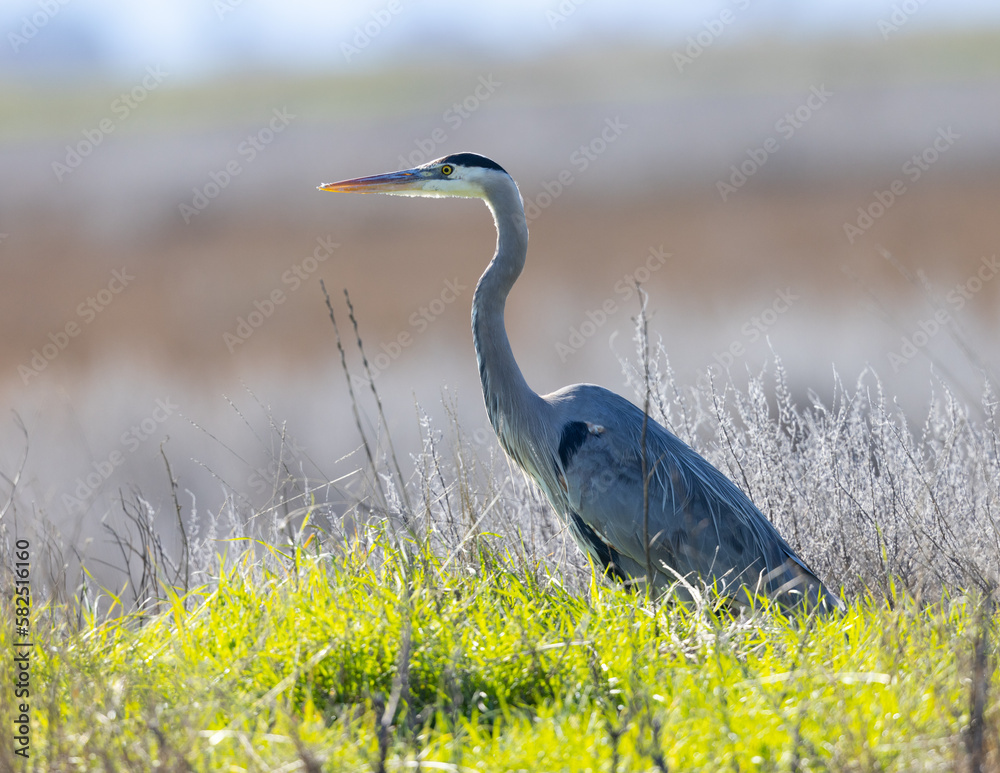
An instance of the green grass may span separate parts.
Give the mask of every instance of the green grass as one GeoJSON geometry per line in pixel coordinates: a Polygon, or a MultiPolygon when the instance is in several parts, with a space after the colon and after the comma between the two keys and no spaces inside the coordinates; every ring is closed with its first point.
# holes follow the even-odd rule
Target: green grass
{"type": "MultiPolygon", "coordinates": [[[[52,605],[37,610],[33,626],[32,762],[35,770],[186,770],[209,771],[320,770],[856,770],[861,771],[968,770],[966,744],[976,637],[981,628],[975,600],[968,596],[921,603],[899,592],[890,600],[856,599],[842,618],[784,620],[763,612],[735,619],[721,610],[649,603],[643,596],[595,580],[585,593],[570,593],[538,567],[516,561],[481,539],[460,566],[410,542],[395,546],[386,535],[336,548],[315,536],[302,547],[248,551],[210,584],[181,597],[168,594],[155,610],[67,623],[76,610],[52,605]]],[[[998,712],[994,701],[986,710],[987,762],[995,763],[998,712]]],[[[6,736],[0,754],[0,771],[15,762],[6,736]]],[[[0,652],[11,652],[12,630],[0,625],[0,652]]],[[[0,722],[10,728],[12,707],[0,703],[0,722]]],[[[10,657],[0,668],[11,679],[10,657]]]]}

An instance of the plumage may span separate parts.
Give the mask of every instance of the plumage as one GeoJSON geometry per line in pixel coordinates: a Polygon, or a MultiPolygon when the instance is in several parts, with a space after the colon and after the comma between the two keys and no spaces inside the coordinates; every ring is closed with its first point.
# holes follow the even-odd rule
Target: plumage
{"type": "Polygon", "coordinates": [[[528,386],[514,358],[503,322],[506,298],[526,262],[528,233],[521,196],[514,181],[498,164],[478,154],[457,153],[412,169],[321,186],[323,190],[482,198],[494,216],[498,234],[497,249],[476,287],[472,308],[473,335],[487,414],[505,452],[539,485],[580,546],[613,578],[632,583],[646,582],[645,526],[647,519],[654,588],[672,588],[680,599],[690,598],[689,588],[705,583],[739,604],[750,604],[758,596],[767,595],[786,608],[839,609],[841,605],[750,500],[731,480],[652,418],[647,419],[643,452],[643,411],[621,396],[598,386],[580,383],[540,397],[528,386]],[[643,470],[648,474],[648,493],[644,493],[643,470]]]}

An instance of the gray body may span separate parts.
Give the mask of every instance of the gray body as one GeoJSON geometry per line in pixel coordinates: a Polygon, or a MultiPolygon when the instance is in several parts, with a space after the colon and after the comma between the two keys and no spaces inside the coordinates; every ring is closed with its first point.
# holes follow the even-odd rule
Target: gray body
{"type": "Polygon", "coordinates": [[[525,264],[528,236],[522,199],[512,178],[493,161],[467,152],[446,157],[416,169],[325,186],[329,190],[370,190],[408,195],[469,196],[483,198],[493,214],[498,232],[497,251],[478,283],[472,304],[472,327],[487,413],[504,450],[538,484],[581,547],[610,575],[626,582],[645,583],[647,572],[646,533],[654,588],[672,587],[683,599],[706,583],[741,605],[765,594],[786,608],[835,609],[841,606],[742,491],[700,455],[651,418],[645,421],[645,461],[642,448],[644,412],[610,390],[591,384],[573,385],[542,397],[529,388],[513,356],[504,325],[504,302],[525,264]],[[648,491],[644,491],[643,470],[648,472],[648,491]]]}

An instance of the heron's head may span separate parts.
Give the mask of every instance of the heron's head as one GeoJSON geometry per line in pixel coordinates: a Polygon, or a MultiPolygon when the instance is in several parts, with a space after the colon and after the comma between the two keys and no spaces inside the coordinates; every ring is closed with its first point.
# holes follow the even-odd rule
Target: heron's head
{"type": "Polygon", "coordinates": [[[351,179],[319,186],[319,190],[416,196],[485,198],[490,185],[502,178],[509,180],[509,176],[503,168],[495,162],[479,154],[465,152],[450,155],[414,168],[372,176],[351,179]]]}

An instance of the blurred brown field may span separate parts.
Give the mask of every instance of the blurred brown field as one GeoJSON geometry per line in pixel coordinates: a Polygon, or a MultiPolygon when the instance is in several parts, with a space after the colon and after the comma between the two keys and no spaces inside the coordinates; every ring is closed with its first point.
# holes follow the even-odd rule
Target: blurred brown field
{"type": "MultiPolygon", "coordinates": [[[[644,278],[654,333],[662,336],[683,384],[715,364],[757,368],[771,356],[766,338],[783,359],[798,395],[831,393],[834,366],[850,383],[868,363],[919,417],[933,360],[956,390],[974,400],[996,355],[998,284],[988,270],[1000,250],[1000,58],[986,40],[966,38],[875,45],[775,46],[713,51],[681,75],[665,51],[602,52],[592,60],[562,59],[292,80],[273,78],[196,86],[172,86],[168,79],[72,167],[66,165],[127,84],[40,95],[5,87],[14,112],[0,123],[1,372],[5,405],[24,418],[30,450],[26,487],[38,514],[77,526],[108,511],[118,491],[135,485],[162,503],[168,492],[159,449],[164,438],[184,488],[217,499],[220,485],[245,493],[268,467],[278,429],[295,438],[311,477],[337,477],[339,458],[359,444],[320,281],[330,290],[354,373],[361,373],[341,291],[348,288],[392,428],[404,450],[418,448],[414,400],[441,418],[441,389],[449,388],[470,431],[484,424],[468,320],[473,288],[495,246],[487,209],[477,202],[336,195],[315,191],[319,183],[397,168],[401,162],[470,149],[493,157],[511,173],[534,212],[527,269],[509,300],[507,320],[515,352],[530,383],[541,392],[584,380],[623,390],[617,355],[632,355],[633,277],[644,278]],[[124,460],[73,508],[66,498],[116,450],[124,460]],[[164,418],[155,401],[168,397],[179,407],[164,418]],[[930,153],[936,139],[950,130],[953,141],[930,153]],[[807,101],[821,87],[831,95],[821,103],[807,101]],[[768,139],[776,149],[755,162],[768,139]],[[290,117],[276,130],[275,111],[290,117]],[[887,198],[897,180],[906,190],[887,198]]],[[[27,443],[8,412],[0,458],[9,476],[27,443]]]]}

